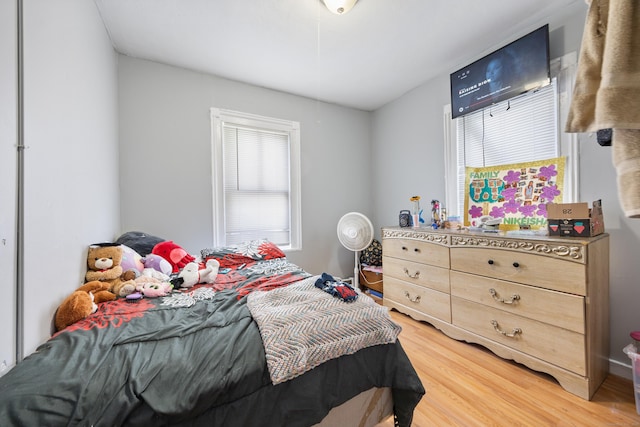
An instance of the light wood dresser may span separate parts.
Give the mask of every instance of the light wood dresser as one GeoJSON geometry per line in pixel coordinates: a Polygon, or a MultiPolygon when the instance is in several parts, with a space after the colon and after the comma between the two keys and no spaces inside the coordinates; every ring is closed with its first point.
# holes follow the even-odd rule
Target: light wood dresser
{"type": "Polygon", "coordinates": [[[513,236],[495,233],[477,233],[419,228],[384,227],[382,231],[383,265],[385,280],[384,305],[431,324],[452,338],[483,345],[501,357],[514,360],[532,369],[550,374],[568,391],[585,399],[590,399],[608,374],[609,358],[609,235],[604,234],[591,238],[569,238],[526,235],[513,236]]]}

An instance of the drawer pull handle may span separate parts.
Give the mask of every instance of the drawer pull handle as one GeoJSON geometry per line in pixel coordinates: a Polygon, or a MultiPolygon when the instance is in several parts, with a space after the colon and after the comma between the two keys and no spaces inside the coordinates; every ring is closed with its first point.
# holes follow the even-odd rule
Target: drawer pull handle
{"type": "Polygon", "coordinates": [[[505,300],[504,298],[500,298],[494,288],[490,288],[489,291],[494,300],[500,303],[507,304],[513,304],[521,298],[518,294],[513,294],[509,300],[505,300]]]}
{"type": "Polygon", "coordinates": [[[401,248],[403,251],[407,251],[409,249],[405,246],[401,246],[403,247],[401,248]]]}
{"type": "Polygon", "coordinates": [[[498,322],[496,320],[492,320],[491,323],[493,326],[495,331],[507,337],[511,338],[515,338],[517,335],[522,334],[522,330],[519,328],[514,328],[511,333],[506,332],[500,329],[498,322]]]}
{"type": "Polygon", "coordinates": [[[408,269],[406,268],[404,268],[404,273],[410,278],[414,279],[418,279],[420,274],[420,271],[416,271],[415,274],[412,275],[410,274],[408,269]]]}
{"type": "Polygon", "coordinates": [[[414,248],[414,252],[419,253],[420,253],[420,249],[418,248],[414,248]]]}
{"type": "Polygon", "coordinates": [[[512,267],[518,268],[520,266],[518,262],[514,262],[512,265],[514,266],[512,267]]]}
{"type": "Polygon", "coordinates": [[[489,259],[488,262],[489,265],[493,265],[494,263],[495,262],[491,259],[489,259]]]}
{"type": "Polygon", "coordinates": [[[411,298],[411,297],[408,291],[404,291],[404,294],[405,296],[410,302],[415,303],[419,303],[421,298],[418,294],[415,298],[411,298]]]}

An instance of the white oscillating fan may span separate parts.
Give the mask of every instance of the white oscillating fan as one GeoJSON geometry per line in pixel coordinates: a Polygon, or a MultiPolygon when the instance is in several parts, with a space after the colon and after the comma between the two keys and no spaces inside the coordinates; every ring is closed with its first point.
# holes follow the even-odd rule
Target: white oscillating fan
{"type": "Polygon", "coordinates": [[[356,212],[349,212],[340,219],[337,226],[337,232],[339,240],[344,247],[355,252],[354,278],[353,283],[356,289],[359,285],[359,252],[367,248],[372,243],[374,231],[371,221],[363,214],[356,212]]]}

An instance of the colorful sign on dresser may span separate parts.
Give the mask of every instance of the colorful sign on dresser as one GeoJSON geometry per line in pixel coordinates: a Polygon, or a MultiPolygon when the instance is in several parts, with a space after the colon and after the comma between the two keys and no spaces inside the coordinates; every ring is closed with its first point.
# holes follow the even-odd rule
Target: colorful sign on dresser
{"type": "Polygon", "coordinates": [[[465,208],[464,222],[466,226],[480,226],[488,217],[501,220],[500,229],[517,229],[524,226],[533,229],[547,228],[547,216],[546,203],[562,202],[562,197],[564,177],[565,157],[522,163],[484,167],[465,167],[465,208]]]}

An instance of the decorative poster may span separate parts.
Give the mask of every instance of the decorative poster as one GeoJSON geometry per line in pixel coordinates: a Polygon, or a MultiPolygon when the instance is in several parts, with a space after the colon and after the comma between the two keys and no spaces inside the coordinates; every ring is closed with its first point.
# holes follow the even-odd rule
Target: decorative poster
{"type": "Polygon", "coordinates": [[[465,208],[464,225],[469,226],[478,226],[481,222],[480,218],[489,216],[493,219],[502,219],[500,228],[511,229],[527,226],[532,229],[546,228],[547,220],[546,203],[555,202],[562,202],[562,190],[564,179],[565,157],[559,157],[545,160],[487,167],[467,167],[465,171],[465,208]]]}

